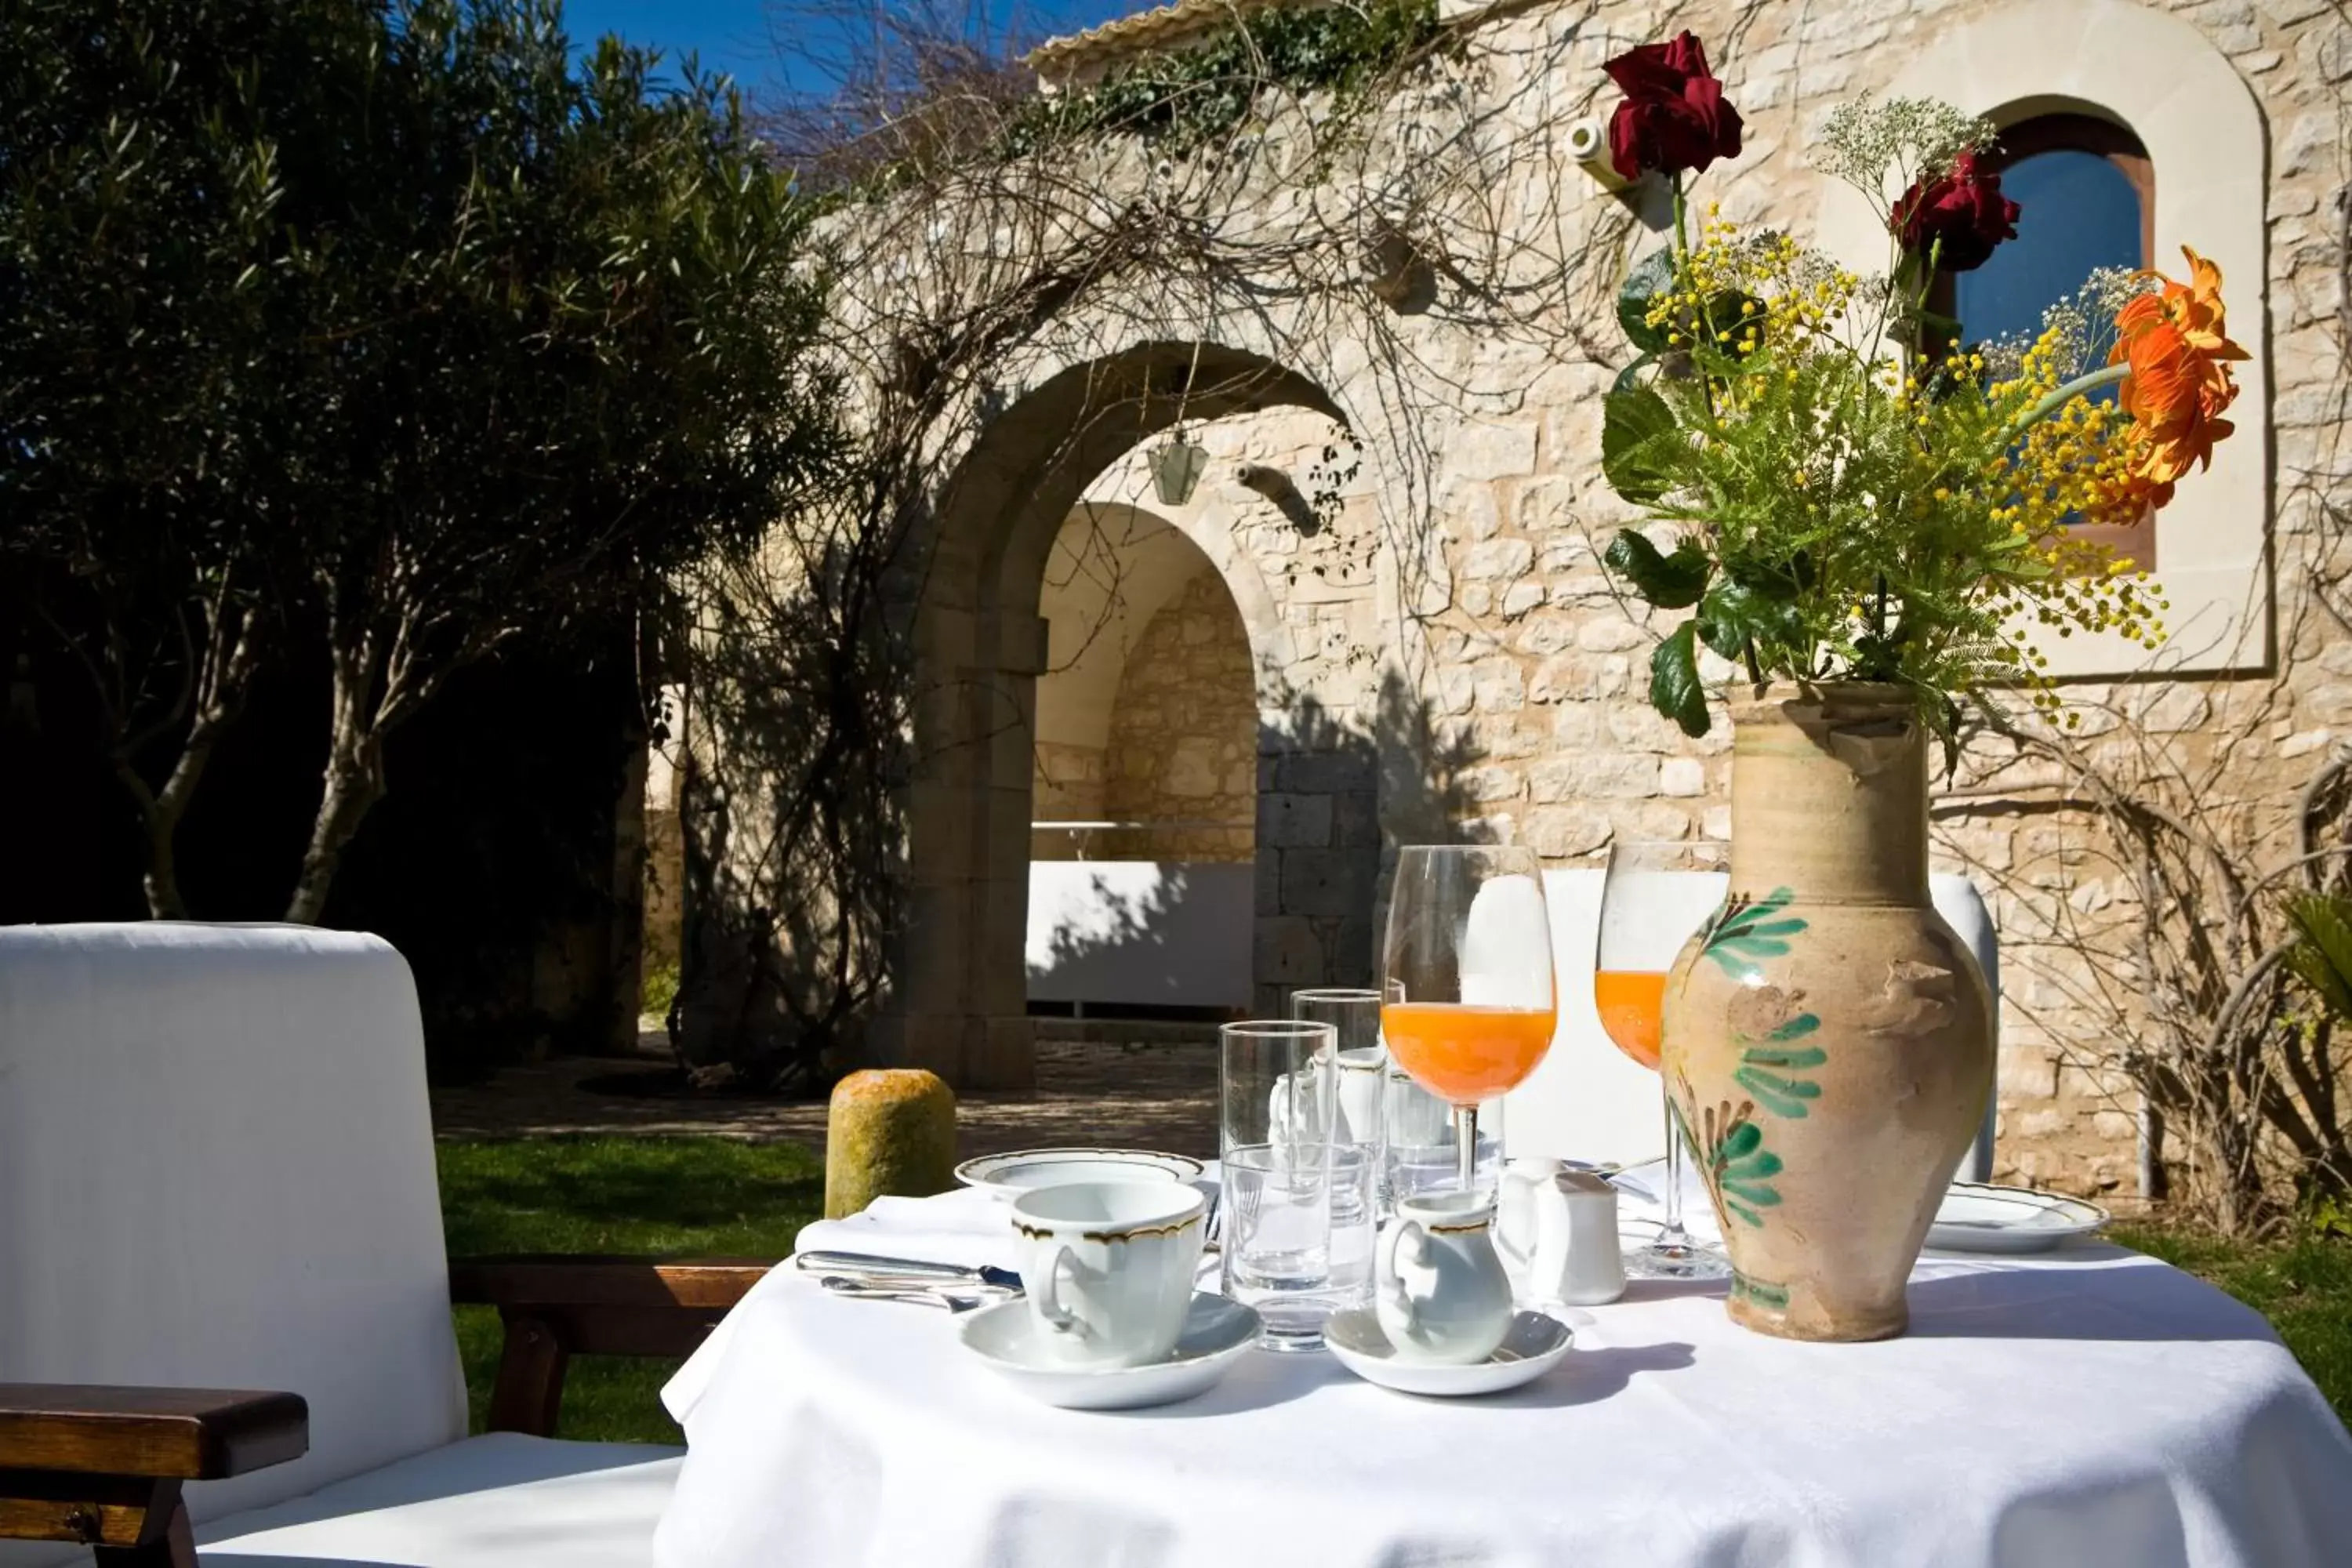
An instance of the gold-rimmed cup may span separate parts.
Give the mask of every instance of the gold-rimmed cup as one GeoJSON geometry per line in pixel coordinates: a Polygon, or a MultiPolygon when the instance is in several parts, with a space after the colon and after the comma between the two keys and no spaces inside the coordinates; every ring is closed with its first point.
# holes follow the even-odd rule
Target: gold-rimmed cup
{"type": "Polygon", "coordinates": [[[1166,1358],[1181,1333],[1203,1247],[1205,1198],[1190,1184],[1147,1182],[1085,1182],[1044,1188],[1025,1194],[1011,1205],[1016,1255],[1035,1340],[1044,1359],[1066,1368],[1105,1370],[1145,1365],[1166,1358]]]}

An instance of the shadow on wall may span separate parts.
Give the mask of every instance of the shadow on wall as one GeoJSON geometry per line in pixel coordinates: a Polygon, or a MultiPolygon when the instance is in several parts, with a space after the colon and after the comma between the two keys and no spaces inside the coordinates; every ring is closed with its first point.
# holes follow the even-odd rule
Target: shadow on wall
{"type": "Polygon", "coordinates": [[[662,719],[685,733],[679,816],[684,843],[679,991],[667,1021],[673,1048],[693,1081],[707,1087],[817,1094],[865,1056],[866,1025],[887,990],[888,945],[904,918],[911,658],[899,626],[860,594],[881,573],[858,556],[876,548],[864,535],[847,533],[807,547],[798,573],[782,582],[760,562],[706,564],[697,597],[698,625],[675,636],[667,662],[682,673],[683,709],[662,719]]]}
{"type": "Polygon", "coordinates": [[[1492,826],[1475,821],[1465,776],[1482,757],[1461,726],[1448,725],[1392,671],[1382,682],[1368,718],[1338,711],[1307,695],[1263,712],[1259,726],[1255,864],[1247,867],[1142,860],[1033,867],[1028,953],[1029,993],[1033,1001],[1223,1006],[1271,1015],[1283,1009],[1290,990],[1311,985],[1369,985],[1375,980],[1384,878],[1393,845],[1476,837],[1492,826]]]}
{"type": "Polygon", "coordinates": [[[1278,1014],[1294,988],[1319,985],[1370,985],[1376,980],[1386,877],[1396,844],[1458,839],[1474,810],[1465,777],[1483,757],[1463,726],[1447,723],[1392,670],[1383,677],[1368,715],[1343,713],[1305,695],[1261,719],[1253,963],[1254,1008],[1278,1014]]]}

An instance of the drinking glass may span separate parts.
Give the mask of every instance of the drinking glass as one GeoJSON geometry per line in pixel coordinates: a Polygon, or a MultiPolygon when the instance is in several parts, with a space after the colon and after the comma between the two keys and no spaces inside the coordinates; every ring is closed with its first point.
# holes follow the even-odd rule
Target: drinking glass
{"type": "MultiPolygon", "coordinates": [[[[1428,1092],[1391,1062],[1387,1070],[1376,1196],[1381,1217],[1385,1221],[1400,1201],[1456,1185],[1460,1163],[1450,1104],[1428,1092]]],[[[1481,1192],[1497,1189],[1503,1165],[1504,1101],[1497,1098],[1478,1107],[1474,1155],[1474,1185],[1481,1192]]]]}
{"type": "Polygon", "coordinates": [[[1276,1352],[1320,1349],[1329,1313],[1371,1302],[1375,1228],[1371,1152],[1361,1144],[1260,1144],[1230,1148],[1222,1160],[1222,1205],[1226,1215],[1221,1248],[1223,1294],[1256,1309],[1265,1323],[1262,1345],[1276,1352]]]}
{"type": "Polygon", "coordinates": [[[1228,1024],[1220,1028],[1220,1156],[1246,1145],[1326,1145],[1332,1142],[1338,1109],[1337,1031],[1331,1023],[1297,1020],[1255,1020],[1228,1024]]]}
{"type": "Polygon", "coordinates": [[[1337,1119],[1332,1136],[1335,1142],[1370,1144],[1378,1162],[1389,1060],[1380,1037],[1381,995],[1378,991],[1358,988],[1314,988],[1294,991],[1289,1002],[1293,1020],[1329,1024],[1336,1033],[1337,1119]]]}
{"type": "Polygon", "coordinates": [[[1474,1188],[1477,1153],[1477,1106],[1521,1084],[1549,1051],[1557,1020],[1550,931],[1538,861],[1532,850],[1520,846],[1409,847],[1401,851],[1391,896],[1384,957],[1382,1036],[1394,1059],[1412,1079],[1450,1106],[1455,1131],[1457,1184],[1465,1192],[1474,1188]]]}
{"type": "MultiPolygon", "coordinates": [[[[1667,974],[1685,944],[1721,900],[1717,889],[1686,874],[1723,868],[1723,846],[1702,842],[1618,843],[1608,853],[1595,950],[1594,1000],[1603,1029],[1622,1053],[1654,1072],[1660,1071],[1663,1001],[1667,974]]],[[[1675,1100],[1660,1075],[1666,1139],[1663,1226],[1654,1243],[1626,1257],[1627,1272],[1635,1279],[1713,1279],[1727,1275],[1729,1264],[1719,1251],[1693,1241],[1681,1223],[1681,1186],[1685,1142],[1675,1100]]]]}

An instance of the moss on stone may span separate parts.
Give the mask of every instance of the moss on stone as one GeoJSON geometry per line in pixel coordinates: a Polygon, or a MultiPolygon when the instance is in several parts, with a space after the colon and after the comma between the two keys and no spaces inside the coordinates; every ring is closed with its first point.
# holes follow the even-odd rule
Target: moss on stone
{"type": "Polygon", "coordinates": [[[939,1076],[921,1068],[855,1071],[841,1080],[831,1097],[828,1118],[824,1215],[832,1219],[861,1212],[877,1195],[924,1196],[949,1190],[954,1184],[955,1107],[953,1092],[939,1076]]]}

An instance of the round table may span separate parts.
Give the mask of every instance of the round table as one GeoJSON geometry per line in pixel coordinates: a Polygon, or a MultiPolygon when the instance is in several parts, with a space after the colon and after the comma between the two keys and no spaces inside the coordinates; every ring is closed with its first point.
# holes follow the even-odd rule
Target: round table
{"type": "Polygon", "coordinates": [[[2125,1249],[2094,1243],[2029,1259],[1928,1255],[1913,1276],[1911,1333],[1877,1345],[1810,1345],[1760,1338],[1727,1323],[1720,1289],[1636,1282],[1622,1302],[1591,1310],[1562,1366],[1517,1393],[1460,1403],[1401,1396],[1353,1378],[1328,1356],[1253,1352],[1213,1391],[1188,1403],[1129,1413],[1071,1413],[1027,1403],[961,1352],[947,1313],[829,1297],[790,1268],[779,1269],[736,1309],[664,1394],[690,1446],[656,1551],[662,1568],[1493,1568],[1803,1564],[1810,1568],[2042,1568],[2045,1565],[2315,1567],[2352,1563],[2352,1439],[2260,1316],[2193,1278],[2125,1249]]]}

